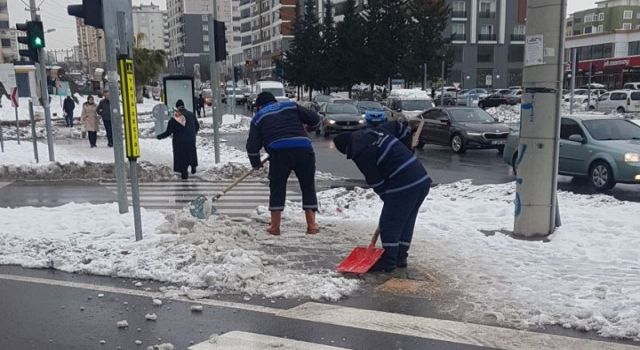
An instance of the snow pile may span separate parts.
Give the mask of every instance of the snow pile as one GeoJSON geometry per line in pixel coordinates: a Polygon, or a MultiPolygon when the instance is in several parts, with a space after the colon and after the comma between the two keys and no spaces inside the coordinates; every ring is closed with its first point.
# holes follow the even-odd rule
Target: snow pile
{"type": "MultiPolygon", "coordinates": [[[[252,118],[239,114],[234,117],[233,114],[226,114],[222,116],[222,123],[219,128],[220,133],[231,133],[248,131],[252,118]]],[[[213,122],[212,118],[204,118],[200,119],[202,127],[200,133],[203,134],[213,134],[213,122]]]]}
{"type": "Polygon", "coordinates": [[[392,97],[398,97],[408,99],[414,98],[415,99],[431,99],[431,98],[430,94],[423,90],[419,89],[393,89],[390,93],[391,98],[392,97]]]}
{"type": "MultiPolygon", "coordinates": [[[[357,281],[344,278],[329,270],[291,269],[284,256],[267,252],[262,241],[286,246],[286,240],[274,241],[264,233],[262,225],[246,219],[238,222],[222,217],[212,217],[208,221],[196,220],[186,212],[180,211],[173,212],[164,217],[159,212],[142,210],[144,238],[141,242],[134,242],[132,215],[119,215],[116,204],[93,205],[85,204],[69,204],[54,208],[35,208],[29,207],[13,209],[0,208],[3,223],[0,227],[0,264],[12,264],[35,268],[51,268],[69,272],[154,280],[184,285],[181,289],[169,289],[176,293],[197,288],[207,289],[198,296],[207,296],[213,293],[239,293],[269,297],[306,298],[321,300],[337,300],[353,292],[359,286],[357,281]]],[[[310,243],[315,238],[300,234],[310,243]]]]}
{"type": "Polygon", "coordinates": [[[515,105],[503,105],[486,109],[486,112],[490,114],[496,121],[508,124],[519,124],[520,118],[521,104],[515,105]]]}
{"type": "MultiPolygon", "coordinates": [[[[41,163],[35,164],[32,142],[24,142],[19,145],[14,141],[5,141],[5,152],[0,154],[0,179],[87,179],[94,180],[106,178],[113,178],[113,149],[100,145],[103,140],[99,140],[99,148],[89,148],[86,140],[69,140],[55,144],[56,163],[48,162],[48,149],[46,143],[38,142],[38,149],[41,163]]],[[[204,138],[198,138],[199,171],[201,175],[211,179],[227,178],[238,174],[249,169],[247,154],[225,144],[221,144],[221,163],[216,164],[213,142],[204,138]]],[[[139,165],[142,172],[140,176],[143,181],[156,181],[164,179],[176,179],[172,168],[173,162],[171,140],[140,139],[141,155],[139,159],[139,165]]]]}
{"type": "MultiPolygon", "coordinates": [[[[489,318],[504,326],[531,327],[554,325],[586,331],[596,331],[603,336],[640,340],[640,258],[640,223],[631,213],[640,212],[640,204],[620,201],[605,195],[580,195],[564,192],[559,192],[559,201],[563,224],[546,242],[517,240],[503,233],[513,230],[515,184],[476,186],[467,181],[433,188],[419,215],[410,260],[414,268],[427,269],[449,280],[452,289],[461,294],[454,309],[445,311],[458,313],[469,321],[486,322],[489,318]]],[[[379,214],[382,203],[372,191],[359,189],[351,191],[336,189],[319,194],[322,211],[319,221],[333,220],[347,232],[352,231],[369,232],[375,227],[365,220],[379,214]]]]}

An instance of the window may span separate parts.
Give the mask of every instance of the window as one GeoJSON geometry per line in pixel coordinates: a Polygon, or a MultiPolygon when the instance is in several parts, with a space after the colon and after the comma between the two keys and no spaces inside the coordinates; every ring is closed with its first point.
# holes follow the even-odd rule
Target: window
{"type": "Polygon", "coordinates": [[[494,46],[492,45],[479,45],[478,47],[477,62],[488,63],[493,63],[494,59],[494,46]]]}
{"type": "Polygon", "coordinates": [[[579,124],[575,121],[567,118],[562,118],[561,123],[561,131],[560,135],[561,139],[565,140],[569,140],[569,137],[573,135],[579,135],[584,137],[583,131],[579,124]]]}
{"type": "Polygon", "coordinates": [[[632,28],[632,24],[630,23],[623,23],[623,25],[622,29],[625,30],[631,30],[632,28]]]}
{"type": "Polygon", "coordinates": [[[602,25],[598,25],[597,31],[598,33],[602,33],[604,30],[604,26],[602,25]]]}
{"type": "Polygon", "coordinates": [[[3,48],[7,48],[11,47],[11,40],[9,39],[3,39],[5,38],[1,39],[1,44],[3,48]]]}
{"type": "Polygon", "coordinates": [[[464,22],[462,23],[453,23],[452,26],[452,40],[466,40],[465,29],[465,24],[464,22]]]}
{"type": "Polygon", "coordinates": [[[463,1],[457,1],[453,3],[452,10],[452,17],[457,18],[466,18],[466,3],[463,1]]]}
{"type": "Polygon", "coordinates": [[[513,30],[513,34],[511,36],[511,40],[514,41],[523,41],[525,40],[526,26],[522,24],[520,24],[515,26],[513,30]]]}
{"type": "Polygon", "coordinates": [[[605,19],[605,14],[603,13],[599,13],[598,18],[599,21],[604,21],[605,19]]]}
{"type": "Polygon", "coordinates": [[[523,62],[524,60],[524,46],[522,45],[510,45],[508,51],[508,61],[511,62],[523,62]]]}
{"type": "Polygon", "coordinates": [[[592,22],[592,16],[591,14],[587,14],[589,15],[584,16],[584,23],[588,23],[592,22]]]}
{"type": "Polygon", "coordinates": [[[494,29],[493,25],[487,24],[481,26],[480,30],[480,34],[478,36],[478,40],[485,41],[489,41],[496,40],[496,36],[494,32],[494,29]]]}
{"type": "Polygon", "coordinates": [[[585,27],[584,30],[584,34],[591,34],[592,32],[592,28],[594,27],[588,26],[590,27],[585,27]]]}
{"type": "Polygon", "coordinates": [[[610,98],[611,101],[622,101],[627,99],[627,94],[625,93],[620,92],[618,93],[611,93],[610,98]]]}
{"type": "Polygon", "coordinates": [[[633,17],[633,11],[631,10],[625,10],[623,13],[623,19],[632,19],[633,17]]]}
{"type": "Polygon", "coordinates": [[[482,18],[493,18],[495,17],[496,7],[496,1],[494,0],[480,0],[479,7],[479,17],[482,18]]]}
{"type": "Polygon", "coordinates": [[[628,54],[629,56],[640,55],[640,41],[635,41],[633,42],[629,42],[629,49],[628,54]]]}

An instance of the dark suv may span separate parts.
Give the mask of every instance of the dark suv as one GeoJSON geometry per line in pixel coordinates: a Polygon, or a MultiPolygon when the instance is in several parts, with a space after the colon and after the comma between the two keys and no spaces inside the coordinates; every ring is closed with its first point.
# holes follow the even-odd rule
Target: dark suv
{"type": "Polygon", "coordinates": [[[447,108],[433,108],[421,115],[425,122],[418,146],[420,149],[426,144],[448,145],[456,153],[464,153],[468,148],[485,149],[497,149],[501,152],[503,151],[508,137],[511,131],[509,127],[505,124],[496,122],[490,115],[480,108],[472,107],[449,107],[447,108]]]}

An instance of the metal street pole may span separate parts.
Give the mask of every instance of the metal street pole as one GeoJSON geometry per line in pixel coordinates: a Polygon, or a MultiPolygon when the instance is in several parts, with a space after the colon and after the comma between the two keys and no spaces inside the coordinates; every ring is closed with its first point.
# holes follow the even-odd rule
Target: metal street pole
{"type": "Polygon", "coordinates": [[[215,36],[214,32],[215,28],[214,21],[217,16],[217,11],[216,0],[212,0],[213,14],[208,16],[209,55],[210,65],[210,85],[214,98],[214,105],[212,111],[214,138],[214,144],[215,162],[216,164],[220,162],[220,146],[219,123],[219,117],[221,100],[220,96],[219,77],[218,66],[216,60],[215,36]]]}
{"type": "Polygon", "coordinates": [[[577,66],[576,68],[577,62],[577,49],[573,47],[572,52],[572,72],[571,85],[570,106],[570,114],[573,115],[574,111],[574,98],[575,92],[576,76],[577,66]]]}
{"type": "Polygon", "coordinates": [[[15,112],[16,126],[16,130],[17,144],[20,145],[20,136],[19,121],[18,110],[18,106],[14,107],[15,112]]]}
{"type": "Polygon", "coordinates": [[[427,91],[427,63],[425,62],[423,66],[423,90],[426,91],[427,91]]]}
{"type": "Polygon", "coordinates": [[[0,122],[0,151],[4,153],[4,141],[2,127],[0,122]]]}
{"type": "Polygon", "coordinates": [[[442,61],[441,68],[441,74],[442,84],[440,101],[440,105],[443,106],[444,106],[444,102],[445,86],[445,72],[446,66],[445,61],[442,61]]]}
{"type": "Polygon", "coordinates": [[[591,61],[589,65],[588,84],[588,95],[587,93],[588,99],[588,105],[590,104],[591,98],[591,94],[592,88],[591,90],[592,76],[592,71],[593,67],[591,61]]]}
{"type": "Polygon", "coordinates": [[[31,126],[32,141],[34,150],[34,155],[36,163],[39,163],[39,159],[37,143],[36,134],[35,118],[34,117],[33,102],[30,98],[29,103],[29,111],[31,126]]]}
{"type": "Polygon", "coordinates": [[[541,0],[528,0],[524,71],[523,69],[523,84],[524,90],[521,117],[520,142],[516,164],[518,175],[516,182],[515,218],[514,235],[524,237],[546,236],[553,233],[559,222],[557,196],[557,186],[560,125],[560,106],[564,68],[563,62],[566,7],[566,0],[557,1],[541,0]]]}
{"type": "MultiPolygon", "coordinates": [[[[52,125],[47,83],[47,78],[46,67],[44,62],[45,54],[42,48],[38,50],[38,57],[40,62],[37,66],[37,74],[40,80],[41,100],[41,104],[44,110],[45,116],[45,127],[47,134],[47,140],[49,157],[49,161],[55,162],[54,147],[52,125]]],[[[32,22],[41,20],[37,13],[36,0],[30,0],[29,4],[29,8],[32,22]]]]}

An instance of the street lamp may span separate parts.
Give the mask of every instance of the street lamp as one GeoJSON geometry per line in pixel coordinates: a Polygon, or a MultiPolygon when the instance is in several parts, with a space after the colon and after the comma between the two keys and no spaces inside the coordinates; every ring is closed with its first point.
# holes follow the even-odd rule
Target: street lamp
{"type": "Polygon", "coordinates": [[[55,28],[51,28],[46,30],[46,34],[48,34],[56,31],[56,30],[55,28]]]}

